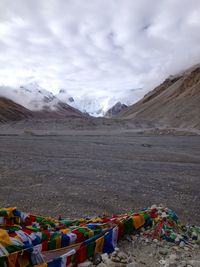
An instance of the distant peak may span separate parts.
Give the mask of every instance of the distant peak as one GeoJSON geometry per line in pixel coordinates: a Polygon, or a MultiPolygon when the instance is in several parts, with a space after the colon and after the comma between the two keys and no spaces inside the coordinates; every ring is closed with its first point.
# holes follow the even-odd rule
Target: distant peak
{"type": "Polygon", "coordinates": [[[61,94],[66,93],[66,90],[64,89],[60,89],[59,92],[61,94]]]}

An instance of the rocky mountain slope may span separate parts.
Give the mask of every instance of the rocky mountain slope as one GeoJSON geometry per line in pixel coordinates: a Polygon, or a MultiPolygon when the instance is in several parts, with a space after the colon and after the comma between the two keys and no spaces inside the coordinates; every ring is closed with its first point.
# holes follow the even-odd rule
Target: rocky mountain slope
{"type": "Polygon", "coordinates": [[[14,87],[4,86],[0,86],[0,96],[2,96],[12,100],[17,103],[33,111],[36,111],[44,109],[48,107],[48,108],[55,109],[55,107],[59,101],[52,93],[42,88],[36,83],[31,83],[29,84],[14,87]]]}
{"type": "Polygon", "coordinates": [[[47,106],[45,107],[41,110],[35,111],[33,112],[33,116],[36,118],[48,118],[46,119],[53,118],[67,118],[71,117],[82,118],[88,117],[88,115],[84,114],[80,111],[62,102],[58,102],[54,108],[55,109],[51,109],[51,108],[47,106]]]}
{"type": "Polygon", "coordinates": [[[175,76],[171,76],[163,82],[163,83],[147,94],[138,102],[120,113],[118,117],[122,119],[129,119],[134,120],[138,122],[143,122],[144,125],[163,126],[177,127],[188,128],[200,128],[200,65],[197,65],[192,68],[175,76]]]}
{"type": "Polygon", "coordinates": [[[120,103],[122,102],[118,102],[106,112],[105,117],[110,118],[117,115],[118,114],[123,110],[125,110],[128,106],[124,104],[120,103]]]}
{"type": "Polygon", "coordinates": [[[47,118],[52,117],[56,118],[59,117],[81,117],[85,116],[78,110],[63,102],[55,96],[50,92],[42,88],[36,83],[32,83],[24,86],[16,87],[15,88],[4,86],[0,86],[0,97],[9,99],[28,110],[32,113],[33,117],[47,118]]]}
{"type": "Polygon", "coordinates": [[[8,99],[1,97],[0,98],[0,122],[6,122],[11,120],[14,121],[28,118],[32,116],[32,112],[22,106],[8,99]]]}

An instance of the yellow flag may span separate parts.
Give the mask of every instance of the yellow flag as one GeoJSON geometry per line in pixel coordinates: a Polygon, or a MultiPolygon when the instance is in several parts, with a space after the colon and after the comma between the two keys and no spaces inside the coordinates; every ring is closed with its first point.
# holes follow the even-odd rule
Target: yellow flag
{"type": "Polygon", "coordinates": [[[98,253],[102,253],[103,249],[104,241],[104,237],[101,237],[95,241],[96,245],[95,250],[95,254],[98,253]]]}
{"type": "Polygon", "coordinates": [[[6,230],[0,229],[0,244],[1,244],[5,247],[10,246],[8,245],[12,245],[11,239],[10,238],[6,230]]]}

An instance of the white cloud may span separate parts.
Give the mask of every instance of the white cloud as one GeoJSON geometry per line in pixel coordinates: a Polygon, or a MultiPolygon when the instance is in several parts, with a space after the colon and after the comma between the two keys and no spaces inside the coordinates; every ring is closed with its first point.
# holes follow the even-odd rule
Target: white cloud
{"type": "Polygon", "coordinates": [[[144,91],[135,93],[135,100],[145,92],[154,86],[167,76],[200,62],[200,0],[195,0],[99,0],[0,0],[0,84],[13,85],[36,81],[45,88],[54,92],[62,88],[66,88],[73,97],[85,95],[98,96],[105,101],[106,97],[113,99],[113,94],[118,99],[130,94],[130,88],[144,87],[144,91]]]}

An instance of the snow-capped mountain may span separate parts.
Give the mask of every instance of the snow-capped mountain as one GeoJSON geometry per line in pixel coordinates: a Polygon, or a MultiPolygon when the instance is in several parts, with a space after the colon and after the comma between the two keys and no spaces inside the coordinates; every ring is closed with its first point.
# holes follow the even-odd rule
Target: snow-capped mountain
{"type": "Polygon", "coordinates": [[[47,90],[41,87],[36,83],[31,83],[14,87],[4,86],[0,86],[0,96],[5,97],[12,100],[17,103],[33,111],[47,110],[56,111],[62,102],[74,108],[79,110],[83,113],[86,113],[92,116],[96,117],[105,116],[106,112],[118,102],[120,102],[129,106],[134,103],[137,99],[137,93],[139,94],[141,89],[137,89],[127,90],[123,92],[117,94],[113,93],[107,94],[107,92],[98,96],[94,93],[87,94],[83,94],[78,96],[72,96],[68,91],[64,89],[60,89],[59,93],[55,95],[47,90]]]}
{"type": "Polygon", "coordinates": [[[121,93],[107,95],[106,91],[104,96],[96,96],[95,93],[91,94],[84,95],[78,96],[71,96],[68,92],[67,90],[63,89],[62,88],[56,96],[56,97],[61,100],[61,101],[70,105],[84,113],[87,113],[92,116],[97,117],[105,116],[106,112],[111,108],[117,103],[120,102],[128,106],[132,104],[142,96],[140,96],[142,88],[137,88],[135,89],[131,89],[121,93]],[[138,93],[138,98],[137,96],[138,93]]]}
{"type": "Polygon", "coordinates": [[[57,95],[56,96],[59,100],[70,105],[75,108],[80,110],[81,112],[90,114],[92,116],[99,116],[104,115],[104,112],[101,103],[97,99],[89,97],[87,95],[79,97],[72,97],[65,89],[61,89],[57,95]]]}
{"type": "Polygon", "coordinates": [[[59,101],[53,94],[45,89],[41,88],[37,83],[29,83],[31,84],[23,85],[14,88],[12,87],[4,86],[0,86],[0,96],[6,97],[27,108],[34,111],[40,110],[47,109],[55,110],[57,105],[59,101]]]}
{"type": "Polygon", "coordinates": [[[70,95],[65,89],[60,89],[59,93],[55,96],[61,101],[65,103],[72,103],[74,102],[74,98],[71,96],[70,95]]]}
{"type": "Polygon", "coordinates": [[[120,102],[118,102],[106,112],[105,117],[106,117],[110,118],[115,116],[121,112],[121,111],[126,109],[127,107],[128,109],[128,106],[120,102]]]}
{"type": "Polygon", "coordinates": [[[52,93],[47,90],[42,88],[36,83],[30,83],[32,84],[22,85],[14,88],[6,86],[0,86],[0,97],[8,100],[14,101],[18,105],[22,106],[25,110],[25,108],[29,110],[31,114],[35,117],[45,118],[52,117],[56,118],[71,117],[78,117],[80,118],[85,117],[79,110],[72,107],[65,102],[63,102],[59,99],[52,93]]]}

